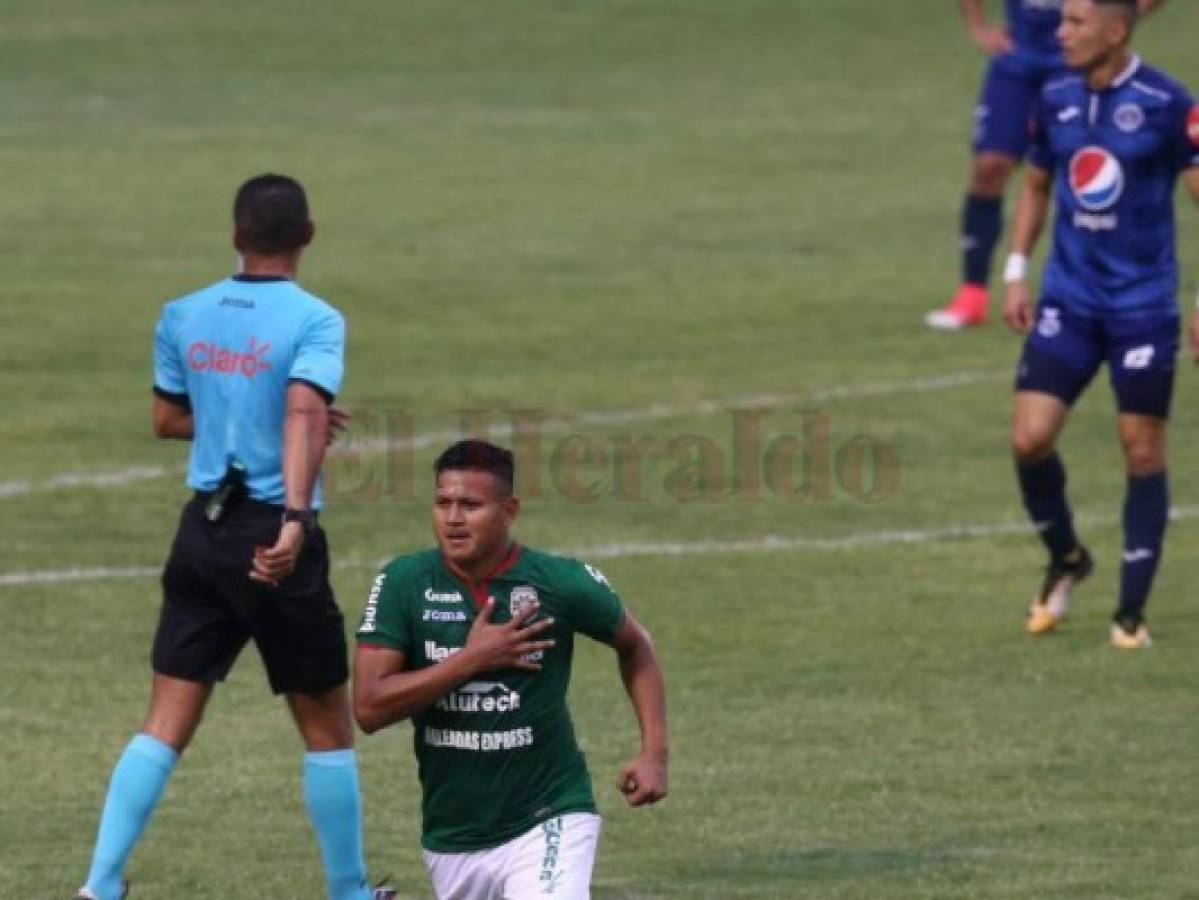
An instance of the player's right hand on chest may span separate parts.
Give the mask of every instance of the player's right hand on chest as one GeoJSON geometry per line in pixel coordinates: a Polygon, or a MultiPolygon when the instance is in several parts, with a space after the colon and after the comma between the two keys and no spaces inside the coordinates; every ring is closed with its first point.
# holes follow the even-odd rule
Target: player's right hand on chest
{"type": "Polygon", "coordinates": [[[555,624],[552,618],[531,621],[538,611],[537,604],[522,610],[508,622],[496,623],[491,620],[496,606],[494,598],[488,598],[480,610],[469,632],[463,652],[468,653],[475,660],[478,671],[483,671],[512,668],[533,671],[539,670],[542,666],[530,658],[530,654],[536,654],[554,646],[555,641],[542,635],[555,624]]]}

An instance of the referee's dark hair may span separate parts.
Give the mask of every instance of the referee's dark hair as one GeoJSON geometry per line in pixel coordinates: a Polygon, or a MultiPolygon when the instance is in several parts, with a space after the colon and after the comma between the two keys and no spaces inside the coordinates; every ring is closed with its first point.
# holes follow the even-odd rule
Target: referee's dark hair
{"type": "Polygon", "coordinates": [[[467,439],[452,444],[438,457],[434,464],[435,478],[445,471],[482,471],[491,474],[497,481],[504,495],[511,495],[513,489],[515,468],[513,455],[509,450],[486,441],[477,439],[467,439]]]}
{"type": "Polygon", "coordinates": [[[304,190],[298,181],[288,176],[269,173],[249,179],[238,189],[234,202],[233,213],[235,232],[234,243],[239,251],[270,256],[294,252],[308,245],[312,239],[314,231],[304,190]]]}

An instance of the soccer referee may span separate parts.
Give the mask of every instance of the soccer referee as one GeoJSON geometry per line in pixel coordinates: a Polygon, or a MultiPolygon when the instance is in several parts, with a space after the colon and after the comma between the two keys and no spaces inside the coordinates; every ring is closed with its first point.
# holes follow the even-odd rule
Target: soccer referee
{"type": "Polygon", "coordinates": [[[163,601],[152,653],[152,699],[142,730],[129,743],[113,770],[88,877],[75,900],[117,900],[125,894],[124,869],[180,756],[194,734],[215,683],[224,679],[249,639],[258,646],[273,692],[284,695],[307,750],[303,762],[303,795],[322,853],[330,900],[369,900],[362,850],[361,804],[346,683],[348,677],[343,619],[330,586],[327,542],[316,518],[321,504],[319,474],[329,436],[345,421],[330,405],[342,382],[345,327],[339,312],[295,283],[298,261],[315,234],[303,188],[292,178],[268,173],[245,182],[235,195],[233,243],[243,259],[242,272],[165,305],[155,334],[153,428],[159,438],[192,441],[187,482],[196,494],[184,507],[162,578],[163,601]]]}

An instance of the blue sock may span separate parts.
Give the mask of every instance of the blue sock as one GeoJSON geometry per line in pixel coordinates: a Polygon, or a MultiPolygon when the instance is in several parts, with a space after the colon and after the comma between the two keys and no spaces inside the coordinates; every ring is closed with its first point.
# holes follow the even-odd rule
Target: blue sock
{"type": "Polygon", "coordinates": [[[138,734],[129,743],[113,770],[99,827],[97,840],[86,884],[100,900],[119,900],[122,890],[122,875],[129,856],[145,829],[178,759],[175,749],[148,735],[138,734]]]}
{"type": "Polygon", "coordinates": [[[965,199],[962,216],[963,279],[965,283],[986,287],[989,281],[990,271],[995,248],[1001,235],[1002,225],[1002,197],[991,198],[968,194],[965,199]]]}
{"type": "Polygon", "coordinates": [[[1128,478],[1123,515],[1124,551],[1121,572],[1121,588],[1117,619],[1129,622],[1140,622],[1160,559],[1167,524],[1169,504],[1167,477],[1165,471],[1148,476],[1128,478]]]}
{"type": "Polygon", "coordinates": [[[347,749],[338,751],[310,752],[304,756],[303,787],[306,806],[321,849],[330,900],[370,900],[364,863],[362,817],[358,775],[355,751],[347,749]]]}
{"type": "Polygon", "coordinates": [[[1065,494],[1066,474],[1059,456],[1054,453],[1046,459],[1032,463],[1016,462],[1017,475],[1025,507],[1053,561],[1061,561],[1079,545],[1072,524],[1072,514],[1065,494]]]}

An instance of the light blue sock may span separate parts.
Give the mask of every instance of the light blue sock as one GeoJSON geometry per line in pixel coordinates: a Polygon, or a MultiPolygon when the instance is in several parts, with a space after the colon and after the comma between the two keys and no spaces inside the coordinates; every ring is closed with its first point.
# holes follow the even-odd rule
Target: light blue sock
{"type": "Polygon", "coordinates": [[[122,889],[122,876],[127,860],[146,827],[178,759],[175,749],[148,735],[138,734],[130,741],[113,770],[90,869],[86,883],[99,900],[120,900],[122,889]]]}
{"type": "Polygon", "coordinates": [[[362,815],[356,755],[353,750],[308,752],[304,757],[303,776],[303,790],[307,809],[321,849],[330,900],[372,900],[366,877],[363,849],[362,815]]]}

